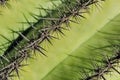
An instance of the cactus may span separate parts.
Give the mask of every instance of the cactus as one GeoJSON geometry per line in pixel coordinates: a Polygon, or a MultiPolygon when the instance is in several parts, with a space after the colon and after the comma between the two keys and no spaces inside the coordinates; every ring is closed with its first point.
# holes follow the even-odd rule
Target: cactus
{"type": "Polygon", "coordinates": [[[120,31],[119,25],[119,21],[120,17],[119,13],[120,7],[119,9],[120,1],[118,0],[115,1],[111,0],[107,1],[101,0],[53,0],[49,1],[47,0],[43,1],[35,0],[36,1],[28,0],[14,1],[1,1],[1,13],[0,18],[1,16],[0,24],[2,29],[0,35],[1,33],[1,43],[0,50],[1,48],[0,65],[0,80],[7,80],[11,79],[18,80],[18,79],[23,80],[111,80],[116,79],[114,80],[119,80],[119,73],[120,75],[119,68],[119,29],[120,31]],[[117,77],[113,78],[116,73],[117,77]],[[2,27],[4,26],[10,26],[8,27],[2,27]],[[37,7],[37,11],[35,10],[37,7]]]}

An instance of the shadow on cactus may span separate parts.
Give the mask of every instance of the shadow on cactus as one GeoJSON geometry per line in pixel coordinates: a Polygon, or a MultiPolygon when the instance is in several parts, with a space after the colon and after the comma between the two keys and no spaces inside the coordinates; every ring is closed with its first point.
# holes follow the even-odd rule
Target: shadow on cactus
{"type": "Polygon", "coordinates": [[[51,2],[53,6],[53,8],[52,9],[41,7],[37,9],[40,10],[40,14],[37,14],[29,13],[34,20],[35,21],[30,21],[23,13],[23,15],[26,21],[26,22],[21,21],[21,24],[27,24],[28,28],[26,29],[22,29],[18,31],[17,30],[9,29],[12,33],[13,35],[17,35],[17,37],[12,40],[11,40],[6,37],[2,35],[0,36],[3,37],[6,41],[7,39],[7,43],[1,45],[1,49],[3,53],[0,57],[0,79],[2,80],[15,79],[14,77],[16,74],[18,78],[22,80],[57,80],[111,80],[107,77],[110,73],[114,74],[113,72],[120,74],[118,73],[120,73],[118,69],[117,69],[119,61],[119,37],[118,39],[120,27],[119,26],[119,10],[118,6],[119,4],[114,7],[113,6],[118,2],[112,3],[115,1],[107,1],[103,2],[103,0],[60,0],[60,4],[58,5],[52,1],[51,2]],[[28,72],[23,72],[19,74],[21,68],[25,70],[31,70],[31,74],[27,73],[28,72]],[[109,8],[117,9],[113,13],[109,8]],[[37,53],[44,56],[44,59],[41,59],[41,58],[37,53]],[[106,18],[104,20],[103,17],[102,19],[103,13],[106,18]],[[25,61],[29,61],[29,65],[27,65],[25,61]],[[35,70],[37,71],[35,76],[33,76],[35,70]],[[36,60],[34,61],[30,59],[38,59],[38,61],[36,60]],[[113,26],[112,22],[116,22],[113,26]],[[24,66],[28,67],[24,69],[23,66],[24,66]],[[91,14],[84,14],[86,13],[90,12],[89,13],[91,14]],[[42,13],[46,14],[47,15],[42,15],[42,13]],[[113,19],[111,20],[107,19],[109,18],[113,19]],[[100,36],[102,31],[102,37],[100,36]],[[59,40],[54,40],[56,39],[61,39],[59,40]],[[25,75],[20,75],[23,73],[25,75]],[[112,4],[110,5],[109,5],[111,2],[112,4]],[[95,10],[91,10],[95,8],[95,10]],[[97,9],[101,9],[100,11],[97,9]],[[100,32],[96,31],[99,30],[100,32]],[[101,13],[99,12],[102,11],[101,13]],[[39,62],[41,63],[36,63],[39,62]]]}

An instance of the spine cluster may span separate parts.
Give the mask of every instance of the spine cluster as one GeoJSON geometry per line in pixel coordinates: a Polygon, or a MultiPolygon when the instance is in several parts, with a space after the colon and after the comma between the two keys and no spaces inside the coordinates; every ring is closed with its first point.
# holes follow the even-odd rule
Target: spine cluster
{"type": "MultiPolygon", "coordinates": [[[[74,22],[77,23],[76,21],[72,20],[71,19],[71,18],[75,18],[76,19],[82,17],[82,18],[85,17],[81,14],[85,13],[81,11],[86,10],[88,10],[90,5],[95,4],[100,1],[103,1],[101,0],[72,0],[74,1],[68,0],[61,0],[61,1],[63,5],[62,7],[57,7],[54,3],[54,5],[56,8],[57,9],[53,10],[44,9],[45,12],[49,14],[48,15],[44,17],[39,17],[40,15],[36,18],[34,15],[33,17],[39,22],[33,23],[29,22],[26,18],[28,24],[30,24],[30,27],[26,30],[22,32],[18,31],[13,31],[12,29],[13,32],[18,34],[19,35],[16,39],[11,42],[11,44],[2,56],[0,56],[0,61],[1,61],[0,65],[3,65],[0,70],[0,80],[8,80],[11,76],[12,78],[12,73],[14,70],[19,78],[19,68],[25,65],[22,65],[22,62],[28,58],[31,58],[32,56],[33,55],[29,53],[32,51],[34,51],[35,53],[36,50],[40,52],[41,53],[46,56],[44,52],[45,51],[47,51],[41,46],[42,42],[47,41],[51,44],[52,44],[51,39],[56,39],[58,38],[52,35],[54,33],[58,33],[58,32],[63,35],[65,35],[64,34],[63,30],[67,30],[70,22],[74,22]],[[33,38],[28,38],[28,31],[29,33],[31,28],[31,32],[36,30],[37,34],[33,34],[36,36],[33,38]],[[24,39],[25,40],[25,44],[23,46],[19,46],[21,41],[24,39]],[[48,25],[37,26],[40,25],[42,21],[43,24],[44,22],[48,25]],[[64,24],[66,24],[66,27],[61,26],[64,24]],[[12,51],[13,53],[15,49],[15,53],[11,55],[12,51]],[[54,17],[55,16],[57,17],[54,17]]],[[[42,9],[41,7],[40,9],[42,9]]],[[[88,80],[87,78],[86,80],[88,80]]]]}

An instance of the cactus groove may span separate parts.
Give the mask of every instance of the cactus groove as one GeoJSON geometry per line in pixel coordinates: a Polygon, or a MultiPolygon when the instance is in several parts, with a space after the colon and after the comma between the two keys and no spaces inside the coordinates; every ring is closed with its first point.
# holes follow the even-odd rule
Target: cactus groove
{"type": "MultiPolygon", "coordinates": [[[[6,48],[2,49],[3,53],[0,57],[0,80],[5,80],[14,79],[14,75],[16,75],[20,80],[20,76],[19,71],[22,67],[26,66],[30,66],[25,63],[24,65],[24,61],[28,61],[28,59],[31,59],[36,58],[36,51],[41,55],[42,54],[45,58],[50,57],[46,54],[48,50],[44,48],[44,43],[46,43],[54,46],[53,41],[55,39],[59,39],[59,36],[66,36],[65,31],[70,30],[72,26],[71,27],[71,23],[76,24],[80,24],[82,19],[88,18],[84,14],[90,12],[91,6],[94,5],[98,8],[100,7],[100,3],[104,2],[106,0],[60,0],[60,4],[58,5],[54,3],[54,0],[50,0],[54,8],[51,9],[47,8],[39,7],[36,9],[41,10],[46,14],[46,15],[29,13],[35,21],[31,21],[27,18],[25,14],[23,12],[24,19],[26,20],[25,22],[21,22],[21,24],[27,24],[28,28],[27,29],[19,30],[14,30],[10,28],[9,30],[14,34],[18,36],[12,40],[9,39],[3,35],[0,36],[9,42],[7,44],[3,44],[0,46],[9,46],[6,48]]],[[[120,35],[118,34],[120,29],[116,24],[114,29],[116,29],[117,30],[112,30],[114,26],[109,26],[109,24],[118,18],[117,17],[113,16],[113,21],[112,20],[107,23],[101,27],[100,31],[106,31],[101,34],[105,36],[106,37],[102,37],[108,39],[101,39],[102,40],[101,44],[96,42],[101,38],[98,36],[99,32],[96,32],[96,34],[92,36],[91,40],[86,41],[86,42],[85,46],[92,42],[91,46],[96,46],[92,50],[88,48],[84,50],[84,44],[82,45],[83,47],[77,47],[75,54],[70,55],[68,54],[69,58],[62,62],[63,64],[56,68],[56,67],[49,73],[45,75],[46,76],[40,79],[43,80],[50,80],[51,78],[54,80],[62,80],[60,79],[67,80],[109,80],[104,76],[108,74],[113,70],[119,74],[120,74],[119,70],[117,70],[118,65],[120,56],[119,43],[119,38],[116,38],[120,35]],[[65,74],[67,75],[63,76],[62,71],[60,72],[61,71],[56,71],[61,69],[64,69],[65,74]],[[92,59],[92,60],[89,59],[91,54],[93,54],[92,59]],[[75,63],[74,64],[74,59],[72,62],[72,58],[76,59],[76,63],[75,63]],[[85,53],[83,56],[81,54],[83,50],[85,53]],[[85,64],[80,61],[85,60],[85,64]],[[54,75],[53,76],[54,71],[58,74],[54,75]],[[102,54],[99,52],[102,52],[106,54],[102,54]],[[105,32],[107,31],[111,32],[109,33],[105,32]],[[112,34],[112,31],[116,32],[112,34]],[[65,67],[65,64],[67,64],[67,67],[65,67]],[[80,62],[80,64],[77,63],[78,62],[80,62]],[[75,68],[75,70],[73,69],[71,68],[75,68]],[[72,73],[70,72],[68,71],[72,71],[72,73]],[[107,34],[107,38],[106,35],[106,33],[107,34]],[[48,75],[51,74],[51,76],[48,75]],[[95,42],[94,44],[92,43],[95,42]]],[[[5,0],[0,0],[1,7],[3,5],[7,5],[7,1],[5,0]]],[[[118,17],[119,19],[119,14],[118,17]]],[[[100,28],[95,28],[98,29],[100,28]]]]}

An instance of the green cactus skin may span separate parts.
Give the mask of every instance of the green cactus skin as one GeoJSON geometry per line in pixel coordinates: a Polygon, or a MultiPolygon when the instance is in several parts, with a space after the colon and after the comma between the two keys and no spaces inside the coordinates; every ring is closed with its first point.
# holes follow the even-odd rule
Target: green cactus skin
{"type": "MultiPolygon", "coordinates": [[[[47,50],[42,46],[44,45],[43,43],[47,41],[47,44],[52,44],[52,39],[58,39],[58,36],[55,36],[55,34],[59,33],[59,35],[63,35],[65,34],[64,30],[68,30],[70,26],[68,25],[71,23],[78,23],[78,21],[75,21],[81,17],[84,18],[86,17],[83,16],[84,10],[86,14],[86,11],[91,4],[94,4],[99,3],[99,0],[80,0],[82,1],[76,0],[71,0],[73,1],[65,0],[61,0],[61,2],[60,6],[53,4],[55,8],[56,9],[47,9],[40,7],[42,8],[38,8],[41,9],[47,14],[46,16],[36,15],[31,14],[33,17],[38,22],[33,22],[29,21],[26,17],[26,15],[24,15],[25,20],[26,18],[26,23],[30,26],[26,29],[21,31],[17,31],[10,29],[14,35],[15,32],[18,36],[17,38],[12,41],[2,35],[1,36],[6,39],[7,39],[10,44],[9,46],[0,58],[1,58],[1,66],[0,64],[1,71],[0,76],[1,80],[8,80],[8,76],[9,78],[14,70],[19,78],[20,77],[18,71],[19,73],[18,69],[23,66],[26,66],[21,64],[23,61],[33,57],[33,55],[36,55],[35,51],[37,51],[41,53],[45,56],[47,56],[44,52],[47,50]],[[30,53],[33,51],[34,51],[34,53],[30,53]],[[65,25],[67,26],[62,26],[65,25]]],[[[108,60],[110,60],[110,62],[114,62],[114,60],[116,64],[118,60],[119,60],[116,55],[116,54],[111,55],[113,56],[107,55],[111,58],[103,60],[103,63],[102,60],[105,57],[98,55],[100,56],[96,55],[97,58],[101,57],[99,58],[101,59],[96,61],[101,61],[102,63],[103,65],[99,67],[99,63],[96,69],[96,66],[95,69],[90,68],[88,69],[86,67],[82,68],[85,69],[84,73],[82,77],[78,76],[76,78],[81,77],[78,79],[83,80],[91,80],[96,79],[94,80],[101,79],[105,80],[107,79],[103,76],[112,68],[114,68],[114,72],[115,71],[119,73],[120,72],[113,67],[108,67],[108,60]],[[89,74],[89,76],[84,76],[87,72],[90,69],[91,70],[89,74]],[[102,71],[102,75],[100,75],[101,73],[96,72],[98,71],[102,71]],[[94,71],[95,70],[97,71],[94,71]],[[104,71],[105,70],[107,71],[104,71]],[[95,74],[92,74],[93,73],[95,74]]],[[[59,72],[56,71],[56,68],[55,70],[57,74],[57,80],[62,79],[72,80],[76,80],[74,75],[70,77],[68,76],[67,75],[69,75],[66,70],[66,76],[62,77],[61,71],[59,76],[59,72]]],[[[47,76],[44,78],[41,79],[43,80],[49,80],[54,79],[54,76],[47,76]]],[[[107,31],[111,31],[112,30],[106,29],[107,31]]],[[[105,43],[103,40],[103,43],[107,44],[106,40],[105,43]]],[[[72,60],[70,60],[66,63],[68,63],[72,60]]],[[[111,63],[110,65],[115,65],[111,63]]],[[[107,47],[108,48],[112,49],[110,47],[107,47]]],[[[106,45],[102,45],[103,47],[106,45]]],[[[87,60],[89,60],[88,58],[87,56],[87,60]]],[[[107,49],[105,47],[104,49],[107,49]]],[[[71,64],[73,64],[72,61],[71,64]]],[[[78,69],[77,69],[77,70],[81,71],[78,69]]],[[[94,50],[93,52],[95,53],[94,50]]],[[[111,27],[110,29],[112,29],[111,27]]],[[[97,40],[96,38],[95,40],[97,40]]],[[[97,45],[99,45],[98,43],[97,45]]],[[[99,46],[98,48],[100,48],[99,46]]],[[[89,50],[88,52],[90,52],[89,50]]],[[[73,55],[72,57],[74,57],[73,55]]],[[[94,64],[96,64],[95,62],[94,64]]],[[[55,79],[56,80],[56,76],[55,79]]],[[[119,31],[119,28],[118,29],[119,31]]],[[[87,62],[86,63],[87,65],[87,62]]],[[[59,68],[58,69],[59,71],[59,68]]]]}

